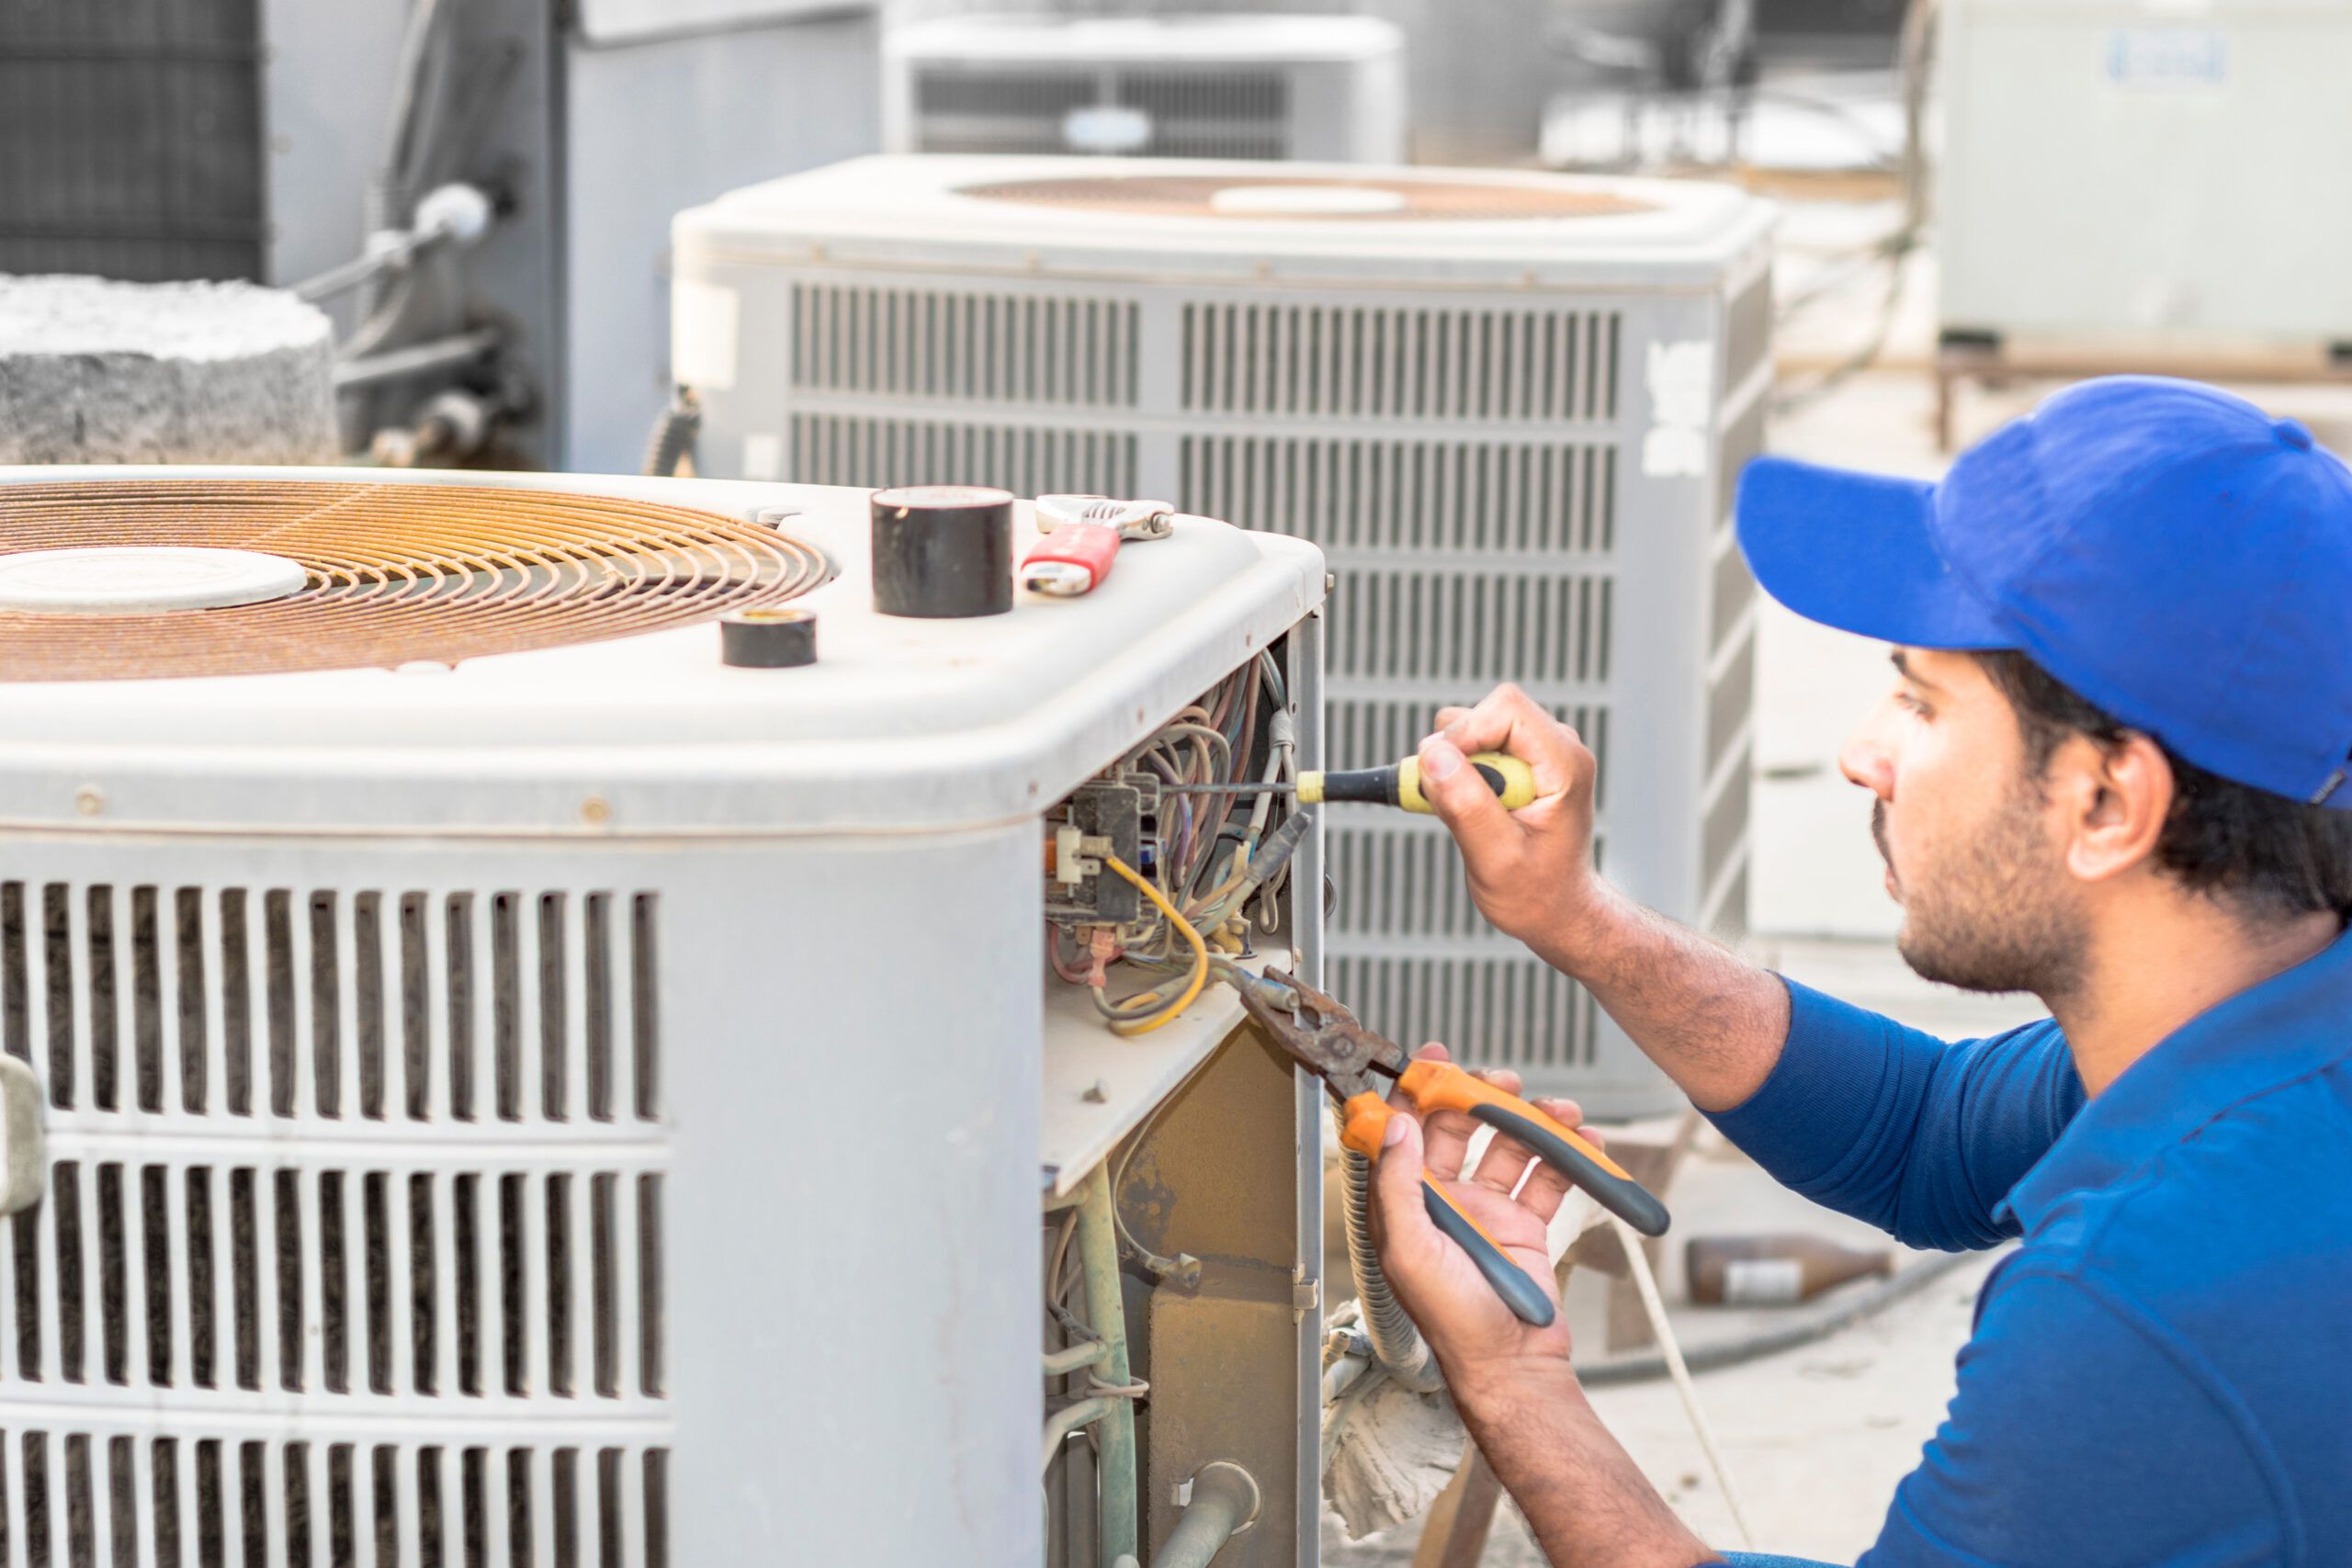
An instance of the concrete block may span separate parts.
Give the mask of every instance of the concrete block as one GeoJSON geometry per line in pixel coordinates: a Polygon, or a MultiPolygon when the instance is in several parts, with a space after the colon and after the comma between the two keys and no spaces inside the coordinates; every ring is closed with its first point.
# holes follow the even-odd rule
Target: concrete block
{"type": "Polygon", "coordinates": [[[332,330],[326,314],[288,292],[241,282],[126,283],[82,276],[0,276],[0,463],[313,463],[336,457],[332,330]]]}

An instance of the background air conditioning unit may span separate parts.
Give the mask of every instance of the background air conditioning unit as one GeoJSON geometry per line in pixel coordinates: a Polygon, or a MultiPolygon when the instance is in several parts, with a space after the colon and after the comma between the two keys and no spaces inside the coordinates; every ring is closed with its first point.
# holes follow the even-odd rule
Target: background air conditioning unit
{"type": "MultiPolygon", "coordinates": [[[[1278,670],[1316,766],[1321,559],[1307,547],[1184,517],[1092,595],[975,620],[890,620],[871,612],[864,491],[616,479],[393,477],[364,470],[0,468],[0,1041],[10,1224],[0,1225],[0,1520],[14,1555],[46,1562],[981,1565],[1035,1568],[1093,1502],[1093,1480],[1048,1465],[1056,1521],[1040,1517],[1041,1278],[1074,1192],[1096,1202],[1109,1163],[1152,1185],[1124,1222],[1144,1246],[1211,1257],[1188,1290],[1130,1287],[1131,1375],[1147,1380],[1141,1555],[1171,1529],[1180,1483],[1219,1458],[1250,1470],[1264,1509],[1235,1562],[1313,1561],[1317,1314],[1320,1090],[1250,1036],[1221,987],[1164,1029],[1121,1040],[1046,969],[1042,818],[1234,670],[1278,670]],[[813,667],[723,667],[714,615],[788,602],[819,616],[813,667]]],[[[1319,910],[1310,898],[1264,948],[1314,966],[1319,910]]],[[[1321,885],[1311,838],[1295,881],[1321,885]]]]}
{"type": "Polygon", "coordinates": [[[892,29],[885,39],[884,147],[905,152],[1132,153],[1158,156],[1396,162],[1406,154],[1403,33],[1389,22],[1360,17],[1232,15],[1119,17],[982,15],[908,24],[892,29]]]}
{"type": "Polygon", "coordinates": [[[749,180],[877,149],[880,24],[873,0],[469,0],[243,4],[0,8],[1,272],[85,272],[119,279],[242,278],[289,287],[359,256],[397,100],[420,105],[413,171],[419,188],[462,179],[497,198],[499,216],[477,247],[434,260],[380,348],[475,339],[477,351],[382,379],[356,415],[357,445],[379,426],[406,424],[436,391],[461,389],[500,408],[492,465],[637,472],[650,426],[669,400],[665,252],[668,222],[679,208],[749,180]],[[438,14],[412,94],[400,90],[406,30],[419,13],[438,14]]]}
{"type": "MultiPolygon", "coordinates": [[[[1761,445],[1770,367],[1769,209],[1729,187],[1513,174],[945,157],[865,159],[737,192],[677,221],[674,335],[682,374],[705,399],[703,460],[710,471],[836,482],[855,477],[1147,495],[1321,544],[1336,575],[1329,647],[1330,754],[1351,766],[1410,751],[1440,707],[1516,679],[1589,739],[1600,754],[1602,865],[1638,897],[1673,916],[1733,932],[1744,926],[1754,641],[1753,590],[1727,523],[1734,477],[1761,445]]],[[[1609,1113],[1662,1110],[1677,1096],[1584,994],[1487,926],[1468,901],[1450,845],[1433,819],[1333,813],[1329,840],[1337,891],[1330,950],[1337,992],[1397,1039],[1440,1039],[1609,1113]]]]}
{"type": "Polygon", "coordinates": [[[2340,86],[2352,69],[2352,9],[2307,0],[2221,0],[2188,6],[2159,0],[1949,0],[1941,50],[1946,118],[1938,220],[1942,326],[1948,339],[2056,338],[2112,344],[2126,349],[2352,348],[2352,209],[2312,188],[2295,151],[2342,146],[2352,134],[2352,104],[2340,86]]]}

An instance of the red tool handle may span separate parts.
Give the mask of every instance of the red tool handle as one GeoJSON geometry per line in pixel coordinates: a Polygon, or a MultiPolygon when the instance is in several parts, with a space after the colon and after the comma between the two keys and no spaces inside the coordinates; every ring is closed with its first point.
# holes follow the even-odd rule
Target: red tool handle
{"type": "Polygon", "coordinates": [[[1024,583],[1034,591],[1068,596],[1090,592],[1108,578],[1122,540],[1116,528],[1099,524],[1071,522],[1057,526],[1023,558],[1022,576],[1024,583]]]}

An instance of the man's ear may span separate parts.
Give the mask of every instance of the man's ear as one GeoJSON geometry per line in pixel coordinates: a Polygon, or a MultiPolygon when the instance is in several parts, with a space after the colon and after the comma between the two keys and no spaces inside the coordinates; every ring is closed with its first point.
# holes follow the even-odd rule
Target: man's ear
{"type": "Polygon", "coordinates": [[[2051,761],[2048,795],[2065,814],[2067,867],[2080,881],[2108,881],[2152,861],[2175,796],[2176,780],[2161,747],[2150,737],[2131,732],[2120,742],[2104,746],[2086,737],[2074,737],[2060,747],[2051,761]]]}

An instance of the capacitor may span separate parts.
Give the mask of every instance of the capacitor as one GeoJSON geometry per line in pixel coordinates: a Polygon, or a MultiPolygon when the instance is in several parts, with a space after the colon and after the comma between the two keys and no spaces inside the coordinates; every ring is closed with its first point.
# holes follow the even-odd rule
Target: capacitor
{"type": "Polygon", "coordinates": [[[760,669],[795,668],[812,664],[816,660],[816,617],[812,611],[786,607],[759,607],[729,614],[720,618],[722,663],[731,667],[760,669]]]}
{"type": "Polygon", "coordinates": [[[968,486],[918,486],[876,491],[871,499],[871,534],[875,609],[882,614],[920,618],[956,618],[1008,613],[1012,607],[1012,494],[1001,490],[968,486]]]}

